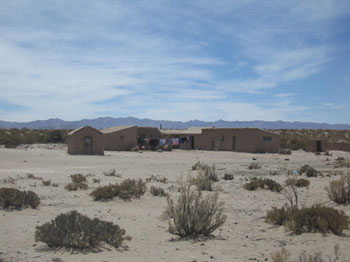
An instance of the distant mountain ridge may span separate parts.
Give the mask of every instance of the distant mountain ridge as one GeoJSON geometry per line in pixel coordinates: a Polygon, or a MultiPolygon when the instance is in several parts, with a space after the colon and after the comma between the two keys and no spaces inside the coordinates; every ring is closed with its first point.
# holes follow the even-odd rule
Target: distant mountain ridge
{"type": "Polygon", "coordinates": [[[29,122],[12,122],[0,121],[0,128],[8,129],[11,128],[47,129],[75,129],[79,127],[88,125],[98,129],[108,128],[113,126],[126,125],[146,126],[153,127],[160,127],[161,124],[163,129],[184,129],[190,127],[212,127],[214,126],[218,128],[245,128],[278,129],[325,129],[350,130],[350,124],[331,124],[323,123],[301,122],[271,121],[262,121],[258,120],[254,121],[230,121],[220,120],[213,122],[208,122],[196,120],[186,121],[188,122],[162,120],[140,119],[132,117],[121,118],[103,117],[102,118],[90,119],[85,119],[77,121],[66,121],[59,119],[38,120],[29,122]]]}

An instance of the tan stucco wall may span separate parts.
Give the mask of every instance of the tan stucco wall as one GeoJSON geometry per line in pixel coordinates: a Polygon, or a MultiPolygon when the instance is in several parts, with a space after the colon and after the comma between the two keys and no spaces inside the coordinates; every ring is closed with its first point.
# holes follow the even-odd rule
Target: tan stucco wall
{"type": "Polygon", "coordinates": [[[67,136],[68,153],[71,154],[84,154],[84,137],[92,137],[92,154],[95,155],[104,155],[103,146],[103,134],[101,133],[97,130],[91,127],[87,126],[73,134],[67,136]]]}
{"type": "Polygon", "coordinates": [[[276,153],[279,151],[280,143],[280,139],[279,135],[269,132],[264,131],[259,129],[248,129],[217,128],[215,129],[203,129],[202,134],[195,137],[195,149],[209,150],[232,151],[233,136],[236,136],[236,152],[265,152],[276,153]],[[269,141],[263,141],[263,136],[269,136],[273,140],[269,141]]]}
{"type": "Polygon", "coordinates": [[[158,128],[154,127],[137,127],[137,138],[141,138],[139,137],[146,138],[159,139],[161,138],[161,134],[158,128]]]}
{"type": "Polygon", "coordinates": [[[137,145],[137,128],[138,127],[134,126],[128,128],[110,133],[108,133],[104,134],[104,148],[105,150],[116,151],[125,151],[129,150],[137,145]]]}
{"type": "Polygon", "coordinates": [[[328,142],[327,140],[323,140],[319,139],[321,140],[311,140],[307,141],[306,148],[304,149],[308,152],[316,152],[317,150],[317,141],[321,141],[321,150],[322,152],[327,151],[328,147],[328,142]]]}

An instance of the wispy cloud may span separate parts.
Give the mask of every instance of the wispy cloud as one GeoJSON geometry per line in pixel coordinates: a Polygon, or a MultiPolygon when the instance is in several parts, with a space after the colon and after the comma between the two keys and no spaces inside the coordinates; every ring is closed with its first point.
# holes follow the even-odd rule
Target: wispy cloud
{"type": "MultiPolygon", "coordinates": [[[[301,92],[285,88],[323,72],[334,58],[332,53],[336,46],[330,39],[343,29],[334,21],[350,14],[347,1],[268,1],[178,1],[166,3],[160,0],[140,1],[135,2],[115,1],[57,1],[49,4],[39,1],[7,1],[0,10],[0,111],[7,104],[27,108],[26,112],[4,111],[1,118],[5,120],[27,120],[57,117],[69,120],[101,116],[107,112],[112,116],[135,116],[162,119],[239,119],[292,120],[309,107],[294,101],[284,101],[301,92]],[[273,102],[267,102],[273,96],[273,102]]],[[[314,89],[307,83],[304,89],[314,89]]]]}

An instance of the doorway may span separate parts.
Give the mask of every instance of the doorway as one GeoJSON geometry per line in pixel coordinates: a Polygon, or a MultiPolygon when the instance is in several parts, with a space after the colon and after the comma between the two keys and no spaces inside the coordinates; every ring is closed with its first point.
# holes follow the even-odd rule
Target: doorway
{"type": "Polygon", "coordinates": [[[91,155],[93,151],[92,148],[92,137],[88,136],[90,137],[84,137],[84,149],[83,147],[84,154],[90,155],[90,153],[91,155]]]}
{"type": "Polygon", "coordinates": [[[322,152],[322,144],[320,140],[317,140],[316,143],[316,151],[318,152],[322,152]]]}
{"type": "Polygon", "coordinates": [[[232,151],[236,151],[236,136],[232,136],[232,151]]]}

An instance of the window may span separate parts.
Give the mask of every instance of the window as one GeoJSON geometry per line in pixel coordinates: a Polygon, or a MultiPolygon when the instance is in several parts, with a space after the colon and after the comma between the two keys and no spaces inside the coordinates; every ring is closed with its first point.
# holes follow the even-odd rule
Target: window
{"type": "Polygon", "coordinates": [[[120,136],[120,140],[124,140],[124,136],[120,136]]]}
{"type": "Polygon", "coordinates": [[[264,142],[268,141],[272,141],[272,137],[270,136],[264,136],[263,139],[264,142]]]}

